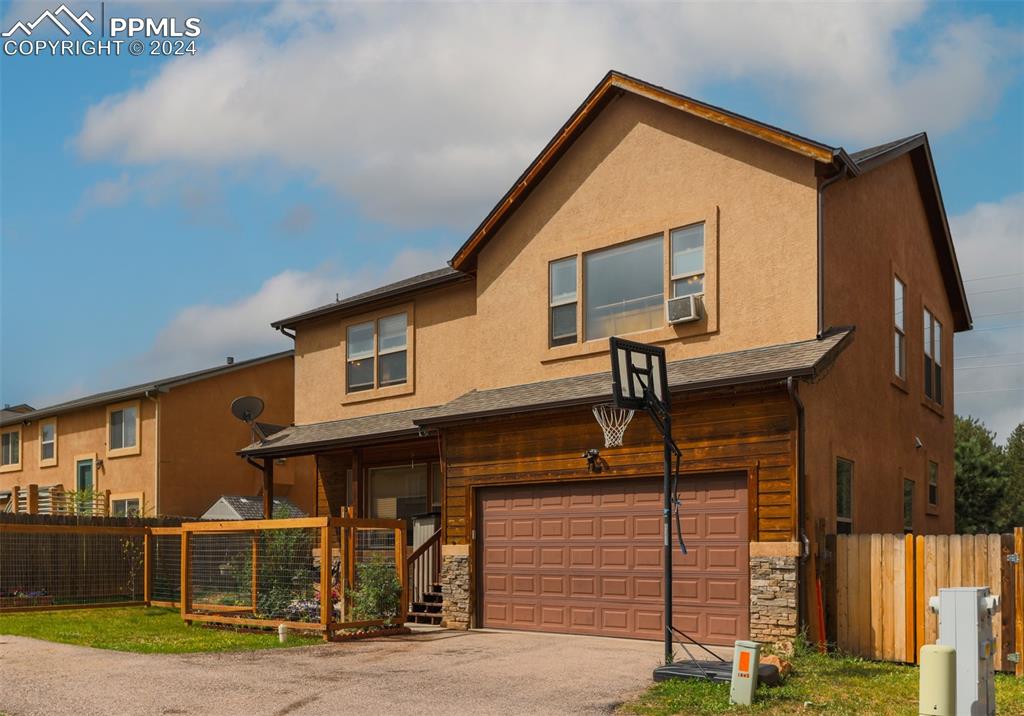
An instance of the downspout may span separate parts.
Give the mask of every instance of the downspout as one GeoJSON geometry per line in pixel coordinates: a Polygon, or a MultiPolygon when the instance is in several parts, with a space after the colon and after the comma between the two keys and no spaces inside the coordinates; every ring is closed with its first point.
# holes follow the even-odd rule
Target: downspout
{"type": "Polygon", "coordinates": [[[276,329],[281,333],[294,341],[296,337],[295,333],[290,333],[282,326],[280,326],[276,329]]]}
{"type": "Polygon", "coordinates": [[[846,169],[841,169],[835,174],[825,179],[819,184],[817,194],[817,336],[819,340],[823,337],[825,330],[825,276],[824,253],[824,190],[840,179],[846,176],[846,169]]]}
{"type": "Polygon", "coordinates": [[[144,396],[155,404],[155,455],[154,488],[153,494],[154,502],[154,517],[160,516],[160,467],[161,463],[160,454],[160,434],[161,430],[160,411],[160,402],[158,398],[151,395],[151,391],[145,391],[144,396]]]}
{"type": "MultiPolygon", "coordinates": [[[[796,380],[791,376],[787,380],[787,390],[796,409],[797,417],[797,474],[796,478],[797,490],[797,538],[801,545],[800,562],[804,563],[809,555],[803,551],[807,544],[806,537],[803,527],[805,512],[805,425],[805,408],[798,392],[796,380]]],[[[798,580],[797,598],[798,618],[800,624],[806,624],[806,607],[803,592],[803,580],[798,580]]]]}

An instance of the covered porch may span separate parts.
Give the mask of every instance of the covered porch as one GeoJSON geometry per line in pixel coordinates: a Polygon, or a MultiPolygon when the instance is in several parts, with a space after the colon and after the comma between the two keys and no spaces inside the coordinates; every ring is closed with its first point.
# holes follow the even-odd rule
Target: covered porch
{"type": "Polygon", "coordinates": [[[240,454],[264,470],[264,502],[273,500],[273,465],[280,458],[311,456],[315,459],[317,489],[315,516],[399,519],[406,521],[409,586],[408,620],[415,623],[439,624],[441,620],[440,555],[443,490],[441,442],[437,433],[426,433],[414,423],[415,419],[431,412],[432,408],[389,413],[285,428],[242,450],[240,454]]]}

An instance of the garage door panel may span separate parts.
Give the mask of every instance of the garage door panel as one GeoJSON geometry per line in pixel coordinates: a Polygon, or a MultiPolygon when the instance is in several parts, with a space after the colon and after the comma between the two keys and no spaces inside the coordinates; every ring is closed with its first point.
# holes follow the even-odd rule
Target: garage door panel
{"type": "MultiPolygon", "coordinates": [[[[482,491],[480,499],[482,615],[484,626],[656,639],[662,638],[662,500],[660,480],[555,483],[543,485],[494,488],[482,491]]],[[[688,555],[673,552],[675,625],[702,641],[725,644],[748,635],[749,591],[745,475],[729,475],[686,479],[687,490],[682,494],[688,555]]]]}

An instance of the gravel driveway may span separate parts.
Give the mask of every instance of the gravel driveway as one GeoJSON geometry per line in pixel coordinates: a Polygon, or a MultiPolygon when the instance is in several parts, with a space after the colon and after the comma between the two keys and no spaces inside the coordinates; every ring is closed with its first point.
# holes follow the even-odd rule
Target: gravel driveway
{"type": "Polygon", "coordinates": [[[508,632],[471,632],[429,631],[406,636],[269,651],[208,655],[140,655],[45,642],[21,637],[0,636],[0,712],[15,716],[34,714],[203,714],[290,715],[355,713],[364,714],[549,714],[610,712],[622,701],[648,686],[663,647],[655,642],[508,632]]]}

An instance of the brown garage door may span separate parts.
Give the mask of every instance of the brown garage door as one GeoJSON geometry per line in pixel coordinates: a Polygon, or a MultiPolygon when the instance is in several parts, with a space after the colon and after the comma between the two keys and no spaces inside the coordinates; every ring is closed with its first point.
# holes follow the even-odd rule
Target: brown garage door
{"type": "MultiPolygon", "coordinates": [[[[617,481],[587,481],[482,489],[479,501],[481,547],[482,621],[485,627],[661,639],[663,618],[661,482],[652,478],[617,481]]],[[[683,530],[689,554],[674,553],[674,625],[699,640],[715,644],[730,644],[736,639],[748,638],[749,596],[746,478],[742,473],[688,478],[682,482],[683,530]]]]}

